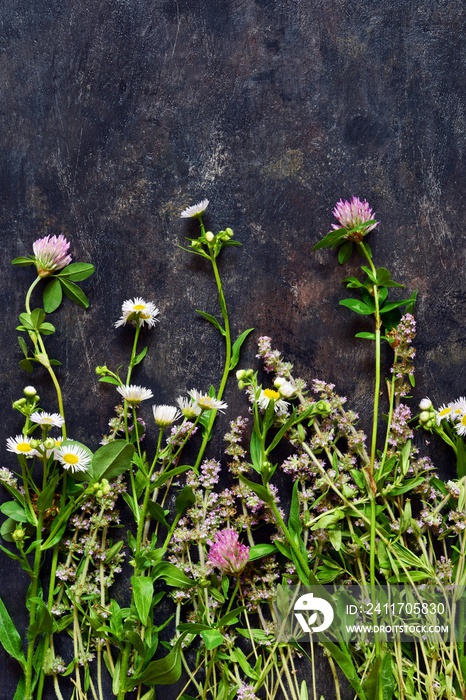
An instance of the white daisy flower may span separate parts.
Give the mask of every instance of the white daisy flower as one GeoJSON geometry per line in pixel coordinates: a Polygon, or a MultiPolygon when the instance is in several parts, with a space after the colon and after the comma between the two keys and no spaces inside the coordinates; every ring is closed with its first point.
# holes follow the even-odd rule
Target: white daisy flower
{"type": "Polygon", "coordinates": [[[62,427],[65,421],[61,415],[57,413],[49,413],[42,411],[37,411],[31,414],[30,419],[35,423],[42,426],[53,427],[62,427]]]}
{"type": "Polygon", "coordinates": [[[452,408],[451,404],[443,404],[436,412],[436,417],[437,425],[440,425],[441,421],[445,419],[451,419],[452,415],[452,408]]]}
{"type": "Polygon", "coordinates": [[[127,401],[130,405],[136,405],[140,403],[144,400],[149,400],[147,399],[153,398],[153,394],[151,390],[137,385],[124,385],[122,386],[118,386],[117,390],[126,402],[127,401]]]}
{"type": "Polygon", "coordinates": [[[91,461],[91,457],[85,449],[78,445],[67,445],[57,448],[55,456],[65,469],[70,471],[73,473],[86,471],[91,461]]]}
{"type": "Polygon", "coordinates": [[[122,308],[122,316],[114,325],[118,327],[126,325],[126,323],[131,322],[137,325],[144,326],[145,323],[151,329],[159,319],[155,318],[159,315],[159,309],[151,302],[147,302],[138,296],[136,298],[124,301],[122,308]]]}
{"type": "Polygon", "coordinates": [[[209,410],[218,410],[222,412],[227,408],[227,404],[210,396],[207,394],[203,394],[195,389],[191,389],[187,394],[194,400],[197,405],[202,411],[209,410]]]}
{"type": "Polygon", "coordinates": [[[457,421],[455,427],[458,434],[462,436],[466,436],[466,413],[464,413],[461,418],[457,421]]]}
{"type": "Polygon", "coordinates": [[[155,423],[161,427],[167,427],[174,423],[181,415],[181,414],[177,407],[166,405],[155,405],[152,407],[155,423]]]}
{"type": "Polygon", "coordinates": [[[269,405],[272,400],[274,404],[274,410],[277,415],[283,415],[287,414],[289,404],[281,398],[281,394],[277,391],[268,388],[261,391],[257,402],[260,408],[265,411],[269,405]]]}
{"type": "Polygon", "coordinates": [[[450,404],[452,411],[452,417],[454,420],[461,419],[466,413],[466,397],[461,397],[456,400],[450,404]]]}
{"type": "Polygon", "coordinates": [[[181,218],[191,218],[200,216],[207,208],[209,203],[209,199],[205,199],[200,202],[183,210],[180,215],[181,218]]]}
{"type": "Polygon", "coordinates": [[[177,403],[180,410],[184,417],[189,420],[194,419],[201,414],[201,409],[197,403],[196,404],[190,396],[190,398],[181,396],[177,399],[177,403]]]}
{"type": "Polygon", "coordinates": [[[12,436],[7,439],[7,451],[9,451],[19,455],[22,455],[29,458],[34,456],[37,454],[36,450],[31,447],[31,438],[23,435],[18,435],[13,438],[12,436]]]}

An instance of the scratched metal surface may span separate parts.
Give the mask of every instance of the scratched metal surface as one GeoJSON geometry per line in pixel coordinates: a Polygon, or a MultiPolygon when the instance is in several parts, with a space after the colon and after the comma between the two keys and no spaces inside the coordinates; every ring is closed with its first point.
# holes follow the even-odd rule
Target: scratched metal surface
{"type": "MultiPolygon", "coordinates": [[[[391,0],[387,2],[336,0],[130,0],[44,0],[28,3],[12,0],[0,11],[0,173],[2,242],[0,300],[2,310],[1,441],[18,431],[19,423],[10,406],[29,382],[44,396],[44,407],[55,411],[52,394],[40,371],[32,377],[19,374],[15,324],[32,271],[10,267],[11,258],[32,252],[31,243],[46,231],[67,233],[76,259],[94,262],[97,274],[84,284],[92,305],[87,313],[68,305],[54,316],[58,331],[49,344],[60,361],[72,436],[95,447],[104,431],[115,400],[112,390],[96,383],[94,367],[105,362],[115,367],[126,359],[130,340],[125,330],[113,331],[123,300],[138,295],[154,301],[161,310],[160,323],[150,337],[150,352],[134,379],[152,388],[158,402],[170,403],[184,388],[206,388],[220,375],[220,345],[214,331],[195,315],[194,308],[217,312],[214,285],[204,266],[179,248],[189,228],[178,216],[181,209],[205,197],[210,199],[207,222],[215,231],[230,225],[245,247],[226,251],[221,267],[236,332],[254,325],[257,331],[246,347],[242,366],[255,366],[255,338],[268,333],[302,376],[332,380],[367,421],[371,361],[366,344],[351,337],[360,327],[338,301],[344,293],[339,280],[356,268],[339,269],[331,252],[312,253],[312,245],[330,228],[333,203],[354,194],[368,199],[382,224],[371,240],[377,259],[411,290],[418,289],[418,383],[415,400],[427,394],[438,403],[465,394],[465,271],[465,10],[462,0],[391,0]]],[[[19,615],[26,582],[4,557],[0,561],[1,591],[14,615],[19,615]]],[[[15,666],[2,656],[0,700],[14,697],[15,666]]],[[[233,416],[245,408],[233,385],[226,394],[233,416]]],[[[211,450],[221,456],[220,438],[211,450]]],[[[2,465],[12,464],[4,453],[2,465]]]]}

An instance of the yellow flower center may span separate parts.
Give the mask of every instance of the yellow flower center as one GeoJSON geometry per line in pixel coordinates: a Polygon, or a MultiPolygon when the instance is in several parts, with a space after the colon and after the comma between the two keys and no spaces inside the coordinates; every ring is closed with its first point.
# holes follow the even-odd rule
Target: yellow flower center
{"type": "Polygon", "coordinates": [[[145,305],[139,304],[138,305],[134,305],[133,310],[134,308],[134,312],[141,312],[145,310],[145,305]]]}
{"type": "Polygon", "coordinates": [[[63,456],[63,460],[68,464],[73,465],[78,463],[80,458],[76,455],[72,453],[68,453],[64,455],[63,456]]]}
{"type": "Polygon", "coordinates": [[[274,390],[268,388],[264,390],[264,394],[269,400],[273,400],[276,401],[280,399],[280,393],[274,390]]]}
{"type": "Polygon", "coordinates": [[[439,411],[439,416],[443,417],[451,413],[451,407],[446,407],[439,411]]]}
{"type": "Polygon", "coordinates": [[[17,448],[18,452],[27,453],[31,451],[31,448],[30,444],[26,442],[22,442],[17,444],[17,448]]]}
{"type": "Polygon", "coordinates": [[[466,414],[465,414],[461,417],[460,421],[459,421],[462,426],[466,426],[466,414]]]}

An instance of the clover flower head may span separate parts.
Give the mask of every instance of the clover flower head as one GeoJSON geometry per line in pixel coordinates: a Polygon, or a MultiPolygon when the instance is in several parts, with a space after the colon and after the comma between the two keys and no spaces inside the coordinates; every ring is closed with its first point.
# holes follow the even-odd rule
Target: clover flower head
{"type": "Polygon", "coordinates": [[[261,390],[261,391],[257,402],[260,408],[265,411],[268,407],[271,401],[273,401],[274,407],[274,412],[280,416],[288,414],[288,409],[289,403],[283,400],[280,392],[269,388],[261,390]]]}
{"type": "Polygon", "coordinates": [[[151,390],[137,385],[125,385],[116,387],[118,392],[128,404],[132,405],[136,405],[140,404],[143,400],[147,400],[153,398],[153,394],[151,390]]]}
{"type": "Polygon", "coordinates": [[[194,400],[197,405],[202,411],[209,410],[218,410],[222,412],[227,408],[227,404],[206,394],[201,393],[195,389],[191,389],[188,393],[190,397],[194,400]]]}
{"type": "MultiPolygon", "coordinates": [[[[338,225],[332,224],[333,229],[345,228],[349,230],[353,230],[363,226],[369,221],[373,220],[375,215],[366,200],[361,200],[354,196],[349,200],[340,200],[336,205],[332,213],[338,221],[338,225]]],[[[367,233],[375,228],[379,222],[375,222],[365,227],[365,233],[367,233]]]]}
{"type": "Polygon", "coordinates": [[[152,407],[154,418],[155,423],[161,427],[167,427],[173,424],[181,415],[180,411],[177,407],[166,405],[155,405],[152,407]]]}
{"type": "Polygon", "coordinates": [[[35,456],[37,453],[35,449],[31,445],[31,438],[24,435],[18,435],[16,436],[7,438],[7,451],[12,452],[19,455],[22,455],[28,458],[35,456]]]}
{"type": "Polygon", "coordinates": [[[33,245],[34,260],[39,277],[45,277],[53,273],[62,269],[72,262],[72,258],[68,253],[70,244],[61,233],[59,236],[52,236],[48,235],[35,241],[33,245]]]}
{"type": "Polygon", "coordinates": [[[48,413],[44,411],[36,411],[31,414],[30,419],[33,422],[44,427],[62,427],[65,422],[64,418],[60,414],[56,413],[48,413]]]}
{"type": "Polygon", "coordinates": [[[207,208],[209,203],[208,199],[201,200],[202,201],[183,210],[180,215],[181,218],[192,218],[201,216],[207,208]]]}
{"type": "Polygon", "coordinates": [[[152,328],[158,320],[159,310],[154,303],[146,301],[139,297],[138,297],[124,301],[122,307],[122,315],[120,319],[114,323],[115,327],[125,326],[128,322],[141,326],[145,324],[150,328],[152,328]]]}
{"type": "Polygon", "coordinates": [[[248,562],[250,549],[249,547],[239,542],[239,536],[237,531],[226,527],[225,529],[218,531],[215,535],[208,554],[208,560],[224,574],[237,575],[242,572],[248,562]]]}
{"type": "Polygon", "coordinates": [[[91,455],[81,446],[71,444],[73,445],[64,445],[55,450],[55,457],[67,471],[71,471],[72,473],[81,472],[85,472],[91,461],[91,455]]]}

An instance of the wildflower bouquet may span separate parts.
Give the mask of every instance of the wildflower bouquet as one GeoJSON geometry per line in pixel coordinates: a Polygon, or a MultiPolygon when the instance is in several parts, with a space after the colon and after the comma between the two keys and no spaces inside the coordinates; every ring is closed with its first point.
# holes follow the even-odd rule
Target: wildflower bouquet
{"type": "MultiPolygon", "coordinates": [[[[26,602],[29,624],[23,640],[8,611],[8,602],[0,601],[0,640],[6,652],[19,664],[20,678],[14,700],[41,700],[47,693],[84,700],[113,697],[154,700],[158,686],[175,684],[177,700],[318,699],[317,642],[327,658],[337,700],[342,696],[341,673],[360,700],[455,700],[466,697],[466,664],[462,635],[457,626],[465,581],[465,463],[466,401],[462,398],[436,410],[429,399],[422,400],[418,417],[412,415],[408,397],[414,384],[415,294],[399,299],[400,285],[386,268],[376,266],[366,237],[379,226],[367,202],[354,198],[335,206],[336,225],[314,248],[337,248],[339,264],[347,264],[356,250],[362,257],[361,275],[345,277],[345,286],[357,295],[340,301],[344,307],[373,322],[357,336],[374,347],[373,423],[368,437],[360,428],[358,418],[331,383],[314,378],[308,386],[265,335],[259,338],[257,356],[263,367],[237,369],[242,347],[253,328],[237,334],[235,341],[218,265],[222,249],[238,244],[230,227],[215,234],[203,226],[207,199],[181,213],[199,225],[199,236],[189,238],[185,250],[202,258],[212,271],[218,292],[219,316],[197,311],[222,336],[225,363],[217,386],[191,389],[168,405],[154,402],[152,389],[137,384],[136,372],[148,352],[144,340],[156,329],[160,314],[155,304],[140,297],[125,300],[115,326],[132,335],[132,349],[126,368],[97,367],[98,380],[114,392],[118,402],[101,445],[93,448],[67,437],[64,400],[55,368],[60,364],[47,354],[46,339],[55,329],[49,318],[66,297],[86,309],[89,300],[78,284],[92,275],[92,264],[72,262],[67,239],[50,235],[33,243],[33,256],[14,259],[14,265],[34,267],[37,274],[27,293],[19,327],[23,369],[30,372],[36,364],[46,369],[56,390],[57,412],[44,410],[34,386],[28,386],[13,406],[23,417],[23,428],[7,441],[7,451],[16,455],[17,467],[0,469],[0,479],[9,498],[0,507],[4,517],[1,550],[31,577],[26,602]],[[447,602],[448,636],[417,633],[408,638],[345,634],[343,626],[326,629],[312,615],[294,614],[312,589],[324,608],[355,586],[372,605],[369,622],[375,624],[380,591],[401,589],[402,604],[438,623],[427,588],[439,591],[447,602]],[[234,418],[225,437],[225,459],[223,465],[206,454],[218,411],[225,412],[224,389],[232,372],[246,397],[247,415],[234,418]],[[431,460],[419,453],[415,432],[417,425],[446,441],[456,455],[457,478],[441,480],[431,460]],[[383,349],[392,357],[383,397],[383,349]],[[32,298],[43,281],[42,306],[33,309],[32,298]],[[154,431],[150,453],[143,438],[154,431]]],[[[344,622],[349,606],[337,604],[337,617],[344,622]]]]}

